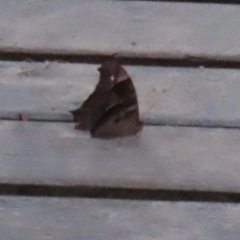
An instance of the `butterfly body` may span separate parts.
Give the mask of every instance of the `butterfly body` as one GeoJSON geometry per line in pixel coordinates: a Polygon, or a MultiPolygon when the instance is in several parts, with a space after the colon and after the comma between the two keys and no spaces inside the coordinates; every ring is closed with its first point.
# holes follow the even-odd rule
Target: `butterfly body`
{"type": "Polygon", "coordinates": [[[144,124],[139,119],[139,113],[137,97],[134,85],[131,79],[123,67],[114,60],[108,60],[103,63],[99,69],[100,75],[99,81],[94,91],[83,103],[81,107],[70,112],[73,114],[74,120],[77,124],[75,128],[90,131],[93,137],[104,138],[110,138],[130,136],[136,135],[142,128],[144,124]]]}

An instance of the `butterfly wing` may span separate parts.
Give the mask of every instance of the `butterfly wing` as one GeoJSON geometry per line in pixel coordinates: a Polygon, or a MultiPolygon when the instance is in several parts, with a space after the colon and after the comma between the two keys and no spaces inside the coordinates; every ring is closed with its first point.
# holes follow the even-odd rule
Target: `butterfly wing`
{"type": "Polygon", "coordinates": [[[133,101],[130,101],[115,105],[115,106],[107,110],[102,116],[91,131],[91,135],[94,137],[103,138],[112,138],[130,136],[136,135],[142,128],[144,123],[139,120],[139,114],[138,107],[135,103],[135,101],[131,100],[133,101]]]}
{"type": "Polygon", "coordinates": [[[103,138],[112,138],[130,136],[136,135],[143,127],[143,123],[139,119],[139,113],[137,96],[135,88],[132,81],[130,77],[126,71],[121,65],[116,62],[112,60],[104,62],[100,68],[100,73],[101,73],[108,77],[108,79],[112,79],[113,85],[110,91],[115,94],[119,97],[120,101],[111,107],[107,108],[104,113],[96,124],[91,131],[91,135],[94,137],[103,138]]]}
{"type": "Polygon", "coordinates": [[[119,102],[119,97],[115,94],[113,92],[109,92],[107,93],[101,89],[96,88],[94,92],[84,101],[81,107],[75,110],[69,112],[73,113],[72,114],[74,119],[74,122],[77,122],[76,128],[79,129],[83,130],[90,131],[104,112],[106,108],[119,102]]]}
{"type": "Polygon", "coordinates": [[[118,103],[121,99],[111,89],[115,84],[113,80],[113,74],[117,75],[116,74],[120,65],[114,61],[108,60],[103,63],[99,69],[100,74],[98,83],[95,89],[92,94],[88,97],[78,109],[70,111],[73,116],[73,120],[78,124],[74,127],[77,129],[89,131],[94,127],[96,123],[105,111],[107,109],[118,103]]]}
{"type": "Polygon", "coordinates": [[[125,69],[114,60],[108,60],[103,63],[99,69],[100,74],[99,81],[93,93],[84,102],[81,107],[71,112],[73,115],[74,121],[78,123],[75,127],[82,130],[90,130],[93,137],[108,138],[131,136],[136,134],[143,128],[143,123],[139,119],[139,112],[136,92],[132,81],[125,69]]]}

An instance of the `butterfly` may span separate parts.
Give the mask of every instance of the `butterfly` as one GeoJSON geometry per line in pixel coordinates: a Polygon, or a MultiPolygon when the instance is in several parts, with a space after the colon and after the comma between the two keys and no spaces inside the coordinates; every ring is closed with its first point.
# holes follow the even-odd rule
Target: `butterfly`
{"type": "Polygon", "coordinates": [[[136,135],[143,127],[144,123],[139,118],[139,111],[136,90],[130,77],[124,68],[117,62],[111,59],[112,60],[107,60],[97,69],[100,73],[99,81],[91,95],[83,102],[82,106],[77,109],[69,112],[72,113],[74,122],[78,122],[74,128],[91,132],[92,137],[105,138],[112,138],[130,136],[136,135]]]}

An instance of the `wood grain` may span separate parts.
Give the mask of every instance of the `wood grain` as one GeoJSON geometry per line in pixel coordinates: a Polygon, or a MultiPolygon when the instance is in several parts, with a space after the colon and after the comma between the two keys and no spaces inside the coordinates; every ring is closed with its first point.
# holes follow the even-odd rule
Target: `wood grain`
{"type": "Polygon", "coordinates": [[[193,190],[240,192],[240,180],[239,173],[240,167],[239,160],[240,130],[191,128],[173,127],[145,127],[140,136],[122,139],[109,140],[91,139],[89,134],[74,130],[74,124],[66,123],[48,123],[28,122],[0,121],[0,150],[1,154],[0,163],[0,182],[14,184],[32,184],[66,186],[121,187],[125,188],[146,189],[193,190]]]}
{"type": "MultiPolygon", "coordinates": [[[[240,97],[239,93],[240,85],[240,74],[238,70],[215,69],[207,69],[201,68],[197,69],[181,68],[145,67],[124,66],[132,78],[137,91],[141,116],[147,124],[155,124],[174,125],[240,127],[240,97]]],[[[94,88],[98,80],[99,74],[97,69],[100,65],[78,64],[62,64],[54,62],[38,63],[30,63],[0,62],[0,72],[1,76],[0,83],[0,118],[19,119],[19,113],[25,113],[28,120],[67,121],[72,121],[72,117],[69,111],[78,107],[84,101],[94,88]]]]}
{"type": "Polygon", "coordinates": [[[26,51],[39,53],[43,52],[77,54],[117,54],[123,56],[134,56],[152,58],[193,58],[198,57],[239,61],[239,44],[240,5],[205,4],[138,1],[90,1],[83,0],[79,1],[71,0],[67,1],[61,0],[43,1],[12,0],[0,2],[0,51],[26,51]]]}
{"type": "Polygon", "coordinates": [[[137,240],[148,239],[152,240],[161,239],[168,239],[177,240],[194,239],[198,240],[205,239],[210,239],[214,240],[223,239],[228,239],[237,240],[239,236],[240,209],[239,204],[224,204],[190,203],[171,203],[167,202],[102,200],[78,199],[35,198],[0,197],[0,223],[1,239],[4,240],[57,239],[61,240],[70,239],[89,239],[93,240],[114,239],[118,240],[127,239],[137,240]]]}

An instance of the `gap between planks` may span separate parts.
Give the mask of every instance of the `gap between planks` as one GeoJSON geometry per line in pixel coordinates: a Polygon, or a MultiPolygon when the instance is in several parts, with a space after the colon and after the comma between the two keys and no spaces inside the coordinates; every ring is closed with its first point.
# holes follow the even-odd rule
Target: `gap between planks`
{"type": "Polygon", "coordinates": [[[108,58],[114,57],[117,60],[122,64],[132,65],[147,66],[179,67],[197,68],[201,67],[210,68],[240,69],[240,59],[233,56],[227,57],[228,56],[212,55],[178,55],[174,55],[163,53],[152,54],[144,53],[138,52],[140,53],[121,52],[121,54],[114,53],[83,51],[56,50],[52,49],[35,50],[18,48],[0,48],[0,61],[21,61],[36,62],[55,61],[69,63],[77,63],[100,64],[108,58]]]}
{"type": "Polygon", "coordinates": [[[205,3],[214,4],[223,4],[227,5],[232,4],[236,4],[236,5],[240,4],[239,0],[117,0],[120,1],[129,1],[127,2],[134,1],[140,1],[157,2],[169,2],[186,3],[197,3],[201,4],[205,3]]]}
{"type": "Polygon", "coordinates": [[[8,184],[0,183],[0,195],[19,196],[44,197],[78,198],[110,199],[138,200],[142,200],[147,201],[151,200],[154,201],[170,201],[174,202],[177,201],[200,202],[205,202],[240,203],[240,193],[230,192],[199,191],[175,190],[168,190],[160,189],[156,190],[150,189],[135,189],[125,188],[103,187],[79,186],[57,186],[25,184],[8,184]]]}
{"type": "MultiPolygon", "coordinates": [[[[141,118],[141,120],[143,120],[145,126],[152,126],[173,127],[196,128],[203,128],[203,129],[207,128],[212,129],[210,128],[217,129],[240,129],[240,127],[238,121],[237,122],[223,121],[217,121],[215,120],[211,121],[205,119],[193,120],[179,119],[169,118],[160,117],[156,119],[146,118],[145,119],[141,118]]],[[[9,113],[3,112],[2,114],[0,110],[0,121],[17,121],[32,122],[61,123],[69,123],[74,122],[69,117],[69,116],[62,114],[61,115],[55,114],[57,115],[52,114],[37,112],[39,113],[29,112],[30,113],[26,112],[23,113],[27,116],[27,120],[23,120],[19,119],[19,114],[15,113],[9,113]]]]}

